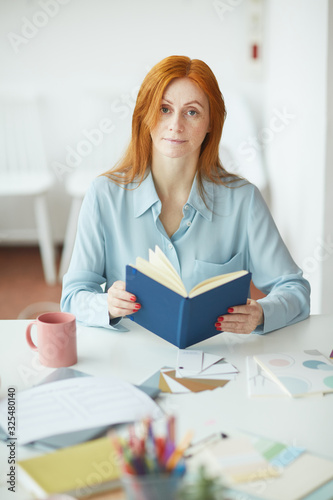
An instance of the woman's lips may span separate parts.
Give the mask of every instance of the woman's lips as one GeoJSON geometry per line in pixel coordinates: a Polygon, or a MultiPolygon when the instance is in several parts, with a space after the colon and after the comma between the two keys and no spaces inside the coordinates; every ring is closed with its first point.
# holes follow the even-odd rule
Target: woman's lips
{"type": "Polygon", "coordinates": [[[182,144],[186,142],[185,140],[173,139],[169,138],[165,138],[163,139],[173,144],[182,144]]]}

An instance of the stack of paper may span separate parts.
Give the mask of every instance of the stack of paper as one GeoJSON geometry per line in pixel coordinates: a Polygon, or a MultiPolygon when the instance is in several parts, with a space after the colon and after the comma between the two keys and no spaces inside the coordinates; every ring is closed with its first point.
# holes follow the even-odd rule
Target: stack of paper
{"type": "Polygon", "coordinates": [[[195,350],[178,350],[177,369],[161,369],[159,388],[164,392],[180,393],[189,392],[199,392],[205,390],[211,390],[225,385],[230,380],[234,379],[238,372],[237,368],[224,360],[222,356],[215,355],[195,350]]]}
{"type": "Polygon", "coordinates": [[[249,396],[281,396],[287,394],[292,397],[298,397],[333,392],[333,364],[317,350],[306,350],[301,352],[291,353],[282,353],[264,354],[256,355],[252,358],[247,358],[248,382],[249,396]]]}
{"type": "MultiPolygon", "coordinates": [[[[20,392],[17,396],[17,413],[20,424],[19,433],[19,441],[21,445],[50,436],[107,425],[136,421],[149,415],[153,418],[158,418],[163,414],[155,402],[143,392],[132,385],[115,377],[109,376],[101,377],[83,377],[67,379],[42,385],[20,392]]],[[[7,418],[8,412],[7,403],[4,399],[0,404],[0,424],[5,429],[7,425],[7,418]]]]}

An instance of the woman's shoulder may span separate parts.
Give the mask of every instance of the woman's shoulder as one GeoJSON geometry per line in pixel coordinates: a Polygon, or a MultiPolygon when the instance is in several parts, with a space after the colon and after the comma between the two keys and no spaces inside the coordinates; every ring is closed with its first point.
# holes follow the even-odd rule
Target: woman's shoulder
{"type": "Polygon", "coordinates": [[[217,211],[226,209],[229,210],[237,210],[242,208],[246,210],[254,210],[257,208],[265,208],[266,203],[262,194],[257,186],[245,179],[237,178],[238,179],[232,178],[229,181],[222,184],[214,184],[214,204],[217,210],[217,211]]]}
{"type": "Polygon", "coordinates": [[[98,188],[101,189],[109,189],[113,187],[113,186],[117,187],[118,185],[110,179],[107,175],[102,174],[93,179],[90,185],[91,186],[96,189],[98,188]]]}
{"type": "Polygon", "coordinates": [[[238,177],[234,177],[230,176],[223,179],[223,183],[219,184],[215,183],[215,193],[223,195],[221,196],[226,196],[226,193],[233,197],[244,197],[255,196],[259,191],[256,185],[244,178],[238,177]]]}
{"type": "Polygon", "coordinates": [[[126,187],[128,186],[123,186],[113,181],[112,179],[105,175],[100,175],[92,180],[89,186],[88,190],[97,195],[110,194],[110,193],[114,195],[126,192],[126,187]]]}

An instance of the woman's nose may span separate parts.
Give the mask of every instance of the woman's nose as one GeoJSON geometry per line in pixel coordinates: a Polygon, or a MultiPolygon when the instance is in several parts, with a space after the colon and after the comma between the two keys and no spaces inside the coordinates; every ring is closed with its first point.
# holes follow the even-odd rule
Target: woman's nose
{"type": "Polygon", "coordinates": [[[170,122],[169,127],[170,131],[178,132],[182,132],[184,129],[183,118],[181,115],[181,114],[174,113],[170,122]]]}

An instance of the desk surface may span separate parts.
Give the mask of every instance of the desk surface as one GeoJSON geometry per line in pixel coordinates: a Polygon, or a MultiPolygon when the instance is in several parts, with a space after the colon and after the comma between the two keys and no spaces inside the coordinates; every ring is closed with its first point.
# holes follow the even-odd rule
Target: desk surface
{"type": "MultiPolygon", "coordinates": [[[[297,351],[307,349],[317,349],[328,357],[333,348],[333,315],[313,316],[295,325],[264,335],[241,335],[222,333],[190,348],[222,355],[240,370],[235,381],[229,382],[225,387],[211,391],[181,395],[163,395],[157,400],[163,409],[178,415],[178,432],[181,437],[188,428],[194,429],[196,440],[217,431],[231,432],[241,430],[303,447],[322,456],[333,458],[333,395],[293,399],[288,397],[251,399],[247,395],[246,356],[260,353],[297,351]]],[[[176,366],[177,348],[137,325],[129,320],[124,320],[123,324],[130,330],[121,333],[110,330],[78,326],[77,336],[78,344],[78,363],[73,367],[90,374],[97,375],[112,374],[137,385],[163,366],[176,366]]],[[[4,397],[8,386],[16,386],[17,390],[23,390],[37,383],[55,369],[40,366],[37,354],[30,350],[25,340],[25,329],[29,321],[21,320],[1,320],[0,325],[0,374],[1,380],[0,397],[4,397]]],[[[0,494],[1,499],[12,498],[6,487],[5,468],[1,465],[0,494]]],[[[7,464],[7,451],[4,444],[0,442],[0,463],[7,464]]],[[[31,450],[18,448],[18,460],[32,454],[31,450]]],[[[28,497],[15,496],[15,500],[28,497]]]]}

